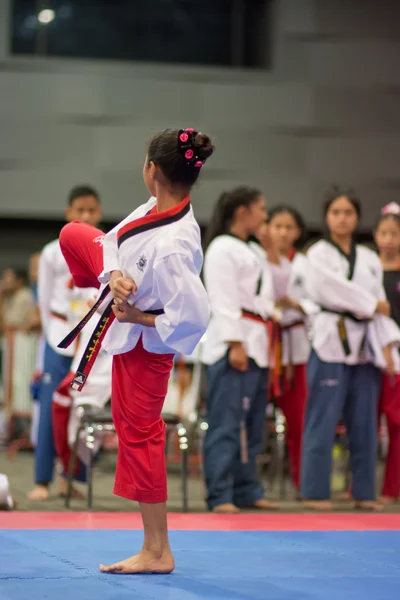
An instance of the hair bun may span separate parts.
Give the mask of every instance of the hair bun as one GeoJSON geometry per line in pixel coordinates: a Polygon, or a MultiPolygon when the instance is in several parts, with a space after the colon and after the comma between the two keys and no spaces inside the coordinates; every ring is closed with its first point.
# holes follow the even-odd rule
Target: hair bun
{"type": "Polygon", "coordinates": [[[196,134],[193,145],[197,154],[199,158],[203,160],[207,160],[213,153],[215,149],[214,145],[213,145],[210,137],[200,132],[196,134]]]}

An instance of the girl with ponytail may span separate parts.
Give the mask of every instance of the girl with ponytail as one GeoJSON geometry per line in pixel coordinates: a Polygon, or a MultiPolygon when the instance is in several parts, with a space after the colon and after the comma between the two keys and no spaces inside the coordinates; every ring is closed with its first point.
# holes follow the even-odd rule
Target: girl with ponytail
{"type": "Polygon", "coordinates": [[[246,187],[240,187],[221,195],[217,203],[205,241],[206,248],[204,268],[204,282],[210,298],[212,316],[202,353],[202,360],[207,366],[208,386],[207,411],[208,425],[204,446],[204,465],[207,490],[207,503],[210,510],[219,513],[238,513],[241,507],[252,507],[262,509],[276,508],[264,498],[264,490],[256,475],[256,457],[261,451],[264,427],[267,396],[268,343],[267,323],[274,310],[274,298],[272,276],[267,261],[249,243],[250,237],[254,236],[267,219],[266,202],[260,190],[246,187]]]}

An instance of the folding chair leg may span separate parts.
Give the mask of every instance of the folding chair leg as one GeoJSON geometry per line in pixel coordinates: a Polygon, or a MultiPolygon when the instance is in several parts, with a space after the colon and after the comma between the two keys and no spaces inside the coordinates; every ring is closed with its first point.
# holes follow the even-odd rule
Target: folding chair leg
{"type": "Polygon", "coordinates": [[[285,498],[286,494],[285,469],[286,440],[285,432],[284,431],[277,434],[276,444],[277,448],[277,476],[279,485],[279,489],[280,499],[282,500],[285,498]]]}
{"type": "Polygon", "coordinates": [[[73,477],[76,466],[78,447],[81,432],[83,427],[79,427],[76,436],[72,450],[69,465],[68,478],[68,482],[67,491],[65,499],[65,507],[69,508],[72,493],[73,481],[73,477]]]}
{"type": "Polygon", "coordinates": [[[95,438],[94,437],[94,430],[92,426],[88,426],[86,432],[86,445],[88,452],[88,462],[86,470],[87,483],[88,487],[88,510],[92,510],[93,502],[93,454],[95,438]]]}
{"type": "Polygon", "coordinates": [[[188,443],[187,430],[180,423],[177,427],[179,439],[179,443],[181,456],[181,467],[182,489],[182,508],[184,513],[188,512],[188,443]]]}

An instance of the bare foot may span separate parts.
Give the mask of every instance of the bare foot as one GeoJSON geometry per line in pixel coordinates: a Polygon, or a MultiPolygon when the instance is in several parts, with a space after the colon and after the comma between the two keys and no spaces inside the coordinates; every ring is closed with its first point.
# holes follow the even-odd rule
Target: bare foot
{"type": "Polygon", "coordinates": [[[261,510],[278,510],[279,506],[276,504],[274,504],[265,499],[261,499],[254,501],[252,505],[249,506],[249,508],[253,508],[261,510]]]}
{"type": "Polygon", "coordinates": [[[332,502],[325,500],[303,500],[302,503],[304,507],[305,508],[321,512],[329,512],[334,510],[334,505],[332,502]]]}
{"type": "Polygon", "coordinates": [[[385,496],[380,496],[379,499],[379,503],[383,505],[392,505],[397,503],[397,498],[385,496]]]}
{"type": "Polygon", "coordinates": [[[341,502],[348,502],[354,500],[350,491],[345,491],[339,494],[338,499],[341,502]]]}
{"type": "Polygon", "coordinates": [[[157,553],[153,553],[147,550],[143,550],[139,553],[123,561],[108,566],[100,565],[100,571],[104,573],[123,574],[168,574],[172,572],[175,566],[173,557],[171,551],[168,549],[163,552],[161,556],[157,553]]]}
{"type": "Polygon", "coordinates": [[[49,499],[49,491],[47,486],[38,484],[37,483],[31,492],[29,492],[27,496],[29,500],[36,501],[45,501],[49,499]]]}
{"type": "Polygon", "coordinates": [[[212,510],[212,512],[218,514],[238,514],[240,511],[238,507],[233,504],[229,503],[225,503],[215,506],[212,510]]]}
{"type": "Polygon", "coordinates": [[[379,512],[383,510],[383,505],[376,501],[368,500],[365,500],[361,501],[356,501],[353,507],[357,510],[363,510],[370,511],[379,512]]]}
{"type": "MultiPolygon", "coordinates": [[[[64,498],[66,497],[68,489],[68,480],[63,477],[60,477],[57,488],[57,497],[64,498]]],[[[74,499],[85,500],[86,496],[75,487],[73,485],[71,493],[71,498],[74,499]]]]}

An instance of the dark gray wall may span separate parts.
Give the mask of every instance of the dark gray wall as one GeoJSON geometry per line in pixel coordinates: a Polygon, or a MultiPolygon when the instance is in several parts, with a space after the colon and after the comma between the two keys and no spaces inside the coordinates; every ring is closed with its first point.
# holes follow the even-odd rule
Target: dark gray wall
{"type": "Polygon", "coordinates": [[[5,50],[7,0],[0,0],[0,215],[30,216],[48,218],[61,217],[66,191],[77,182],[90,182],[97,186],[103,195],[107,218],[118,219],[147,198],[141,176],[145,144],[151,133],[167,126],[194,126],[215,135],[218,150],[204,170],[204,177],[194,196],[196,213],[200,221],[207,222],[216,196],[224,188],[245,182],[261,186],[270,203],[287,202],[297,205],[312,226],[318,225],[322,191],[332,182],[351,184],[358,189],[366,206],[364,224],[369,227],[383,203],[399,199],[400,115],[400,3],[388,0],[276,0],[274,4],[274,68],[269,72],[245,72],[217,69],[8,57],[5,50]]]}

